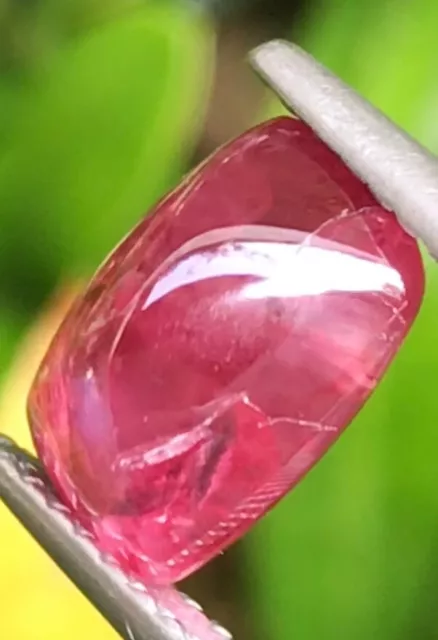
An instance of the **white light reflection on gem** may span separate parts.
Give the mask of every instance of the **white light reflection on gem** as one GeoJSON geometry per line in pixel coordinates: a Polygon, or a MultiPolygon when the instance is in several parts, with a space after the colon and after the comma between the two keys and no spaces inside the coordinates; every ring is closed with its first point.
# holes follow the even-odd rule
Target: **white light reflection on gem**
{"type": "Polygon", "coordinates": [[[327,292],[381,292],[389,288],[400,295],[404,290],[404,285],[398,272],[376,256],[353,250],[330,240],[313,237],[314,244],[306,243],[308,235],[297,231],[260,227],[241,227],[215,230],[195,239],[183,247],[168,260],[169,268],[157,282],[143,305],[143,309],[180,287],[209,279],[230,276],[245,276],[259,280],[245,286],[244,297],[252,299],[272,297],[293,297],[317,295],[327,292]]]}

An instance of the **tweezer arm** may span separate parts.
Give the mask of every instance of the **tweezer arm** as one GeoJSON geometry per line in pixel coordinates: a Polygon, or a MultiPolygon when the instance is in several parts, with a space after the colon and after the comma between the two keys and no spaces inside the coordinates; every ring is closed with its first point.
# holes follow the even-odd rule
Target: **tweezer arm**
{"type": "Polygon", "coordinates": [[[145,610],[145,602],[130,588],[122,574],[109,565],[102,564],[100,555],[85,534],[74,528],[66,510],[56,499],[36,461],[15,446],[5,438],[0,439],[0,497],[25,527],[36,539],[70,578],[79,587],[120,634],[124,638],[134,638],[140,640],[167,640],[179,637],[167,634],[160,623],[145,610]],[[145,618],[148,622],[148,629],[144,625],[145,618]]]}
{"type": "Polygon", "coordinates": [[[232,638],[224,629],[208,621],[190,601],[172,589],[151,590],[131,581],[115,566],[103,558],[85,531],[73,523],[68,509],[59,502],[37,460],[17,447],[10,439],[0,435],[0,498],[52,558],[125,640],[190,640],[200,638],[208,640],[232,638]],[[167,601],[176,601],[179,607],[175,614],[159,605],[160,593],[165,594],[167,601]],[[205,627],[201,633],[191,633],[183,624],[184,617],[195,624],[195,628],[205,627]]]}
{"type": "Polygon", "coordinates": [[[343,158],[350,167],[371,189],[383,205],[394,211],[405,228],[424,242],[432,255],[438,258],[438,159],[421,146],[353,90],[297,46],[281,41],[273,41],[261,46],[252,52],[251,61],[254,68],[290,109],[307,122],[326,143],[343,158]]]}

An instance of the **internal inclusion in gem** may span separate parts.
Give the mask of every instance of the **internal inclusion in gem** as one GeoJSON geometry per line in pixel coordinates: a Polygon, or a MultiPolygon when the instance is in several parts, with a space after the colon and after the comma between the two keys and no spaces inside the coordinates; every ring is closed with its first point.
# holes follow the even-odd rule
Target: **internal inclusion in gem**
{"type": "Polygon", "coordinates": [[[66,319],[41,366],[29,397],[29,412],[33,435],[40,457],[60,494],[94,535],[101,549],[113,554],[126,571],[150,583],[171,583],[185,577],[243,534],[314,465],[363,405],[399,348],[419,309],[425,280],[417,244],[350,171],[302,122],[284,117],[259,126],[223,148],[155,208],[107,259],[66,319]]]}

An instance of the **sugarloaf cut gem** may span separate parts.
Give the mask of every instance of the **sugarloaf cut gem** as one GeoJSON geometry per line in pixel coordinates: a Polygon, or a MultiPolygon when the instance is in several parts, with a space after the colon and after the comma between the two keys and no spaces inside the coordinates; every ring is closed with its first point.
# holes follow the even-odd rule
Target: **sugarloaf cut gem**
{"type": "Polygon", "coordinates": [[[29,415],[36,447],[49,475],[65,502],[92,532],[100,549],[114,555],[125,570],[148,583],[174,583],[194,571],[239,537],[299,481],[333,443],[366,401],[401,345],[420,307],[425,277],[417,244],[350,170],[303,122],[286,117],[262,124],[221,149],[154,208],[107,259],[67,317],[42,364],[30,394],[29,415]]]}

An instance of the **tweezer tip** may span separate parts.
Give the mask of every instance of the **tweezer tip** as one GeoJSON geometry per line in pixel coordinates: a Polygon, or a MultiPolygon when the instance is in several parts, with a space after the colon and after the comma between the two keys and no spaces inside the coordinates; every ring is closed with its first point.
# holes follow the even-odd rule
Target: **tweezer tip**
{"type": "Polygon", "coordinates": [[[69,509],[56,496],[37,459],[24,451],[6,436],[0,434],[0,505],[3,501],[21,523],[96,607],[112,626],[127,640],[134,638],[138,640],[187,640],[196,638],[200,640],[224,640],[231,637],[226,630],[207,618],[200,607],[195,605],[172,587],[149,587],[140,583],[124,572],[116,560],[104,556],[95,545],[94,536],[75,521],[69,509]]]}
{"type": "Polygon", "coordinates": [[[257,63],[258,60],[263,58],[271,53],[277,53],[285,50],[286,49],[290,50],[295,48],[297,46],[283,39],[279,38],[278,39],[274,39],[264,43],[252,49],[249,54],[250,61],[254,61],[257,63]]]}
{"type": "Polygon", "coordinates": [[[269,85],[287,107],[309,125],[324,142],[337,153],[359,178],[369,186],[383,206],[394,211],[397,215],[401,224],[413,235],[423,241],[433,256],[438,256],[438,219],[436,215],[438,204],[438,164],[437,159],[339,78],[297,45],[281,40],[272,40],[254,49],[249,56],[250,63],[259,76],[269,85]]]}
{"type": "Polygon", "coordinates": [[[293,71],[291,64],[298,64],[299,60],[305,59],[311,62],[313,66],[322,68],[320,64],[306,51],[298,45],[280,38],[268,41],[257,46],[249,52],[248,57],[250,63],[254,70],[269,80],[271,85],[275,84],[272,74],[281,67],[287,67],[289,72],[293,71]]]}
{"type": "Polygon", "coordinates": [[[0,453],[3,451],[7,451],[13,449],[15,445],[13,441],[8,437],[2,434],[0,434],[0,453]]]}

